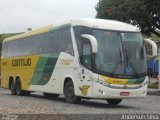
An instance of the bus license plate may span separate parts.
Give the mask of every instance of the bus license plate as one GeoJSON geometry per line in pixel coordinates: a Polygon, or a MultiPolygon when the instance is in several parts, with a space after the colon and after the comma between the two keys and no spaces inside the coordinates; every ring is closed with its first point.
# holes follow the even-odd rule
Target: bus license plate
{"type": "Polygon", "coordinates": [[[129,92],[120,92],[120,96],[129,96],[129,92]]]}

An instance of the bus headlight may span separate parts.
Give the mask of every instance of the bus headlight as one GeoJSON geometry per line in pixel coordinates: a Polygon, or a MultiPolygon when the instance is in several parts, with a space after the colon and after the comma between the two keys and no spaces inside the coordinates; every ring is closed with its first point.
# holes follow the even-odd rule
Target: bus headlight
{"type": "Polygon", "coordinates": [[[98,80],[95,82],[104,86],[109,87],[111,85],[109,84],[103,80],[98,80]]]}

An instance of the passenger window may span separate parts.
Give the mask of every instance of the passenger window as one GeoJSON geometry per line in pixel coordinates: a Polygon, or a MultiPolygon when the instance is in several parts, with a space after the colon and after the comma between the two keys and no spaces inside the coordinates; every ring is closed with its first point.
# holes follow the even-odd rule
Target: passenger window
{"type": "Polygon", "coordinates": [[[38,54],[43,52],[42,49],[44,46],[44,42],[43,44],[44,40],[43,42],[44,37],[43,34],[38,35],[32,36],[33,37],[29,39],[32,41],[32,46],[31,44],[32,48],[32,54],[38,54]]]}
{"type": "Polygon", "coordinates": [[[83,42],[83,46],[82,50],[83,48],[82,53],[82,61],[83,65],[89,69],[91,69],[91,46],[90,42],[83,42]]]}
{"type": "Polygon", "coordinates": [[[48,37],[46,45],[47,47],[46,46],[47,52],[57,52],[58,51],[57,48],[59,48],[58,45],[58,41],[56,31],[52,32],[51,31],[48,35],[48,37]]]}
{"type": "Polygon", "coordinates": [[[72,41],[70,29],[70,27],[66,27],[64,28],[59,30],[59,40],[61,48],[61,52],[65,52],[70,54],[73,55],[74,55],[74,53],[72,41]]]}
{"type": "Polygon", "coordinates": [[[6,42],[4,43],[2,43],[2,55],[6,57],[7,57],[8,45],[6,42]]]}
{"type": "Polygon", "coordinates": [[[17,53],[19,53],[19,55],[25,55],[23,56],[28,55],[30,55],[32,52],[32,41],[33,41],[32,37],[28,37],[30,38],[23,38],[23,40],[20,40],[21,43],[19,47],[17,48],[21,48],[22,46],[22,53],[24,54],[20,54],[18,51],[20,50],[17,50],[17,53]]]}

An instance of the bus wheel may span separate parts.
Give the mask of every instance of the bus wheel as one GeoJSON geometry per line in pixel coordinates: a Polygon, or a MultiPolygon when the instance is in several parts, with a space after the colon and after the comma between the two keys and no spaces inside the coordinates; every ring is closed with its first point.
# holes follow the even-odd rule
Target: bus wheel
{"type": "Polygon", "coordinates": [[[106,101],[111,105],[117,105],[123,100],[121,99],[107,99],[106,101]]]}
{"type": "Polygon", "coordinates": [[[16,80],[16,94],[20,96],[24,95],[23,94],[23,91],[21,89],[21,82],[19,78],[16,80]]]}
{"type": "Polygon", "coordinates": [[[16,95],[16,90],[14,82],[12,81],[10,85],[11,94],[14,95],[16,95]]]}
{"type": "Polygon", "coordinates": [[[60,95],[58,94],[46,93],[43,93],[43,95],[47,98],[56,98],[60,95]]]}
{"type": "Polygon", "coordinates": [[[65,99],[67,103],[72,103],[72,104],[80,102],[81,98],[76,96],[75,96],[73,82],[72,81],[68,81],[65,86],[64,91],[65,99]]]}

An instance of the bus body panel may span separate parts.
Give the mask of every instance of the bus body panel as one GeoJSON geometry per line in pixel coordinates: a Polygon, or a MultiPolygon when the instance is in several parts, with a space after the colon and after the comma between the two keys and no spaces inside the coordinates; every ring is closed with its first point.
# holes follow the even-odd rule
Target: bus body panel
{"type": "MultiPolygon", "coordinates": [[[[54,69],[52,72],[52,74],[48,82],[44,85],[38,85],[34,84],[36,85],[31,84],[30,89],[30,90],[34,91],[38,91],[36,90],[43,92],[54,93],[58,93],[63,94],[63,85],[66,78],[70,78],[74,81],[72,82],[76,82],[74,78],[74,73],[75,59],[74,57],[66,53],[61,52],[59,56],[54,69]]],[[[76,86],[76,83],[75,84],[76,86]]]]}
{"type": "Polygon", "coordinates": [[[26,56],[20,57],[6,58],[2,58],[1,61],[1,77],[2,75],[1,85],[6,88],[9,88],[9,78],[12,77],[13,77],[15,82],[16,78],[16,77],[20,77],[22,81],[22,89],[27,90],[29,89],[29,83],[33,75],[34,71],[35,68],[39,58],[39,55],[34,55],[36,56],[26,56]]]}

